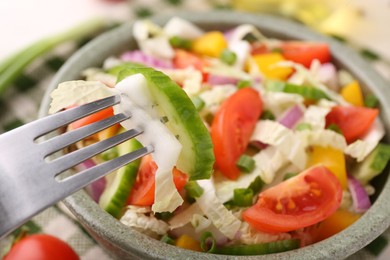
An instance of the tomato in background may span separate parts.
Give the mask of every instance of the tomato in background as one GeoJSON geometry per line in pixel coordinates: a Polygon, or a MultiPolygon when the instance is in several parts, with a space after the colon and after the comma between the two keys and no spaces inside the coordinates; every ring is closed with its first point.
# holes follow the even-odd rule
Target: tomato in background
{"type": "Polygon", "coordinates": [[[79,258],[73,249],[66,243],[58,238],[50,235],[44,234],[35,234],[33,235],[29,235],[23,238],[15,244],[4,258],[4,260],[78,260],[79,258]]]}
{"type": "Polygon", "coordinates": [[[85,117],[82,118],[74,122],[69,125],[70,129],[76,129],[93,123],[107,118],[114,115],[114,112],[112,107],[108,107],[108,108],[102,110],[85,117]]]}
{"type": "Polygon", "coordinates": [[[243,219],[255,228],[263,232],[275,233],[278,232],[287,232],[310,226],[325,219],[335,212],[339,208],[342,197],[342,189],[340,183],[331,171],[323,166],[316,166],[306,170],[298,175],[287,180],[260,193],[258,200],[254,205],[243,212],[242,215],[243,219]]]}
{"type": "Polygon", "coordinates": [[[175,68],[180,69],[184,69],[192,66],[193,67],[197,70],[202,71],[203,81],[207,81],[208,73],[204,72],[203,70],[204,68],[207,64],[208,63],[199,56],[190,52],[179,49],[178,48],[175,52],[175,56],[173,60],[173,64],[175,68]]]}
{"type": "Polygon", "coordinates": [[[331,110],[326,117],[326,127],[332,124],[336,124],[340,129],[342,133],[346,139],[347,143],[351,143],[355,141],[363,136],[367,133],[379,113],[379,109],[365,108],[367,107],[345,106],[334,106],[331,110]]]}
{"type": "Polygon", "coordinates": [[[221,106],[215,116],[211,126],[211,134],[216,160],[216,166],[222,173],[226,177],[233,180],[238,178],[240,172],[236,165],[237,161],[247,148],[250,137],[254,130],[256,123],[261,115],[263,106],[261,98],[258,92],[251,88],[244,88],[239,90],[227,99],[221,106]]]}
{"type": "Polygon", "coordinates": [[[313,60],[316,59],[323,63],[330,62],[331,58],[330,50],[328,45],[324,43],[307,42],[291,41],[283,42],[281,46],[282,55],[287,59],[303,65],[308,68],[309,68],[313,60]]]}
{"type": "MultiPolygon", "coordinates": [[[[142,158],[140,166],[137,174],[137,178],[127,200],[127,204],[141,206],[150,206],[154,203],[155,191],[155,174],[158,168],[156,163],[153,160],[151,155],[147,155],[142,158]]],[[[185,185],[188,180],[188,176],[180,171],[174,167],[173,172],[173,180],[176,187],[179,192],[185,185]]]]}

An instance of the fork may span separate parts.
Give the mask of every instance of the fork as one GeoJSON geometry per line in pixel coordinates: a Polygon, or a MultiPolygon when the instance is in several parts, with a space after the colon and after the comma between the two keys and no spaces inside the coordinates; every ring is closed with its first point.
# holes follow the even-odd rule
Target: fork
{"type": "Polygon", "coordinates": [[[93,144],[78,150],[59,156],[57,152],[91,135],[130,118],[130,116],[121,113],[102,120],[62,134],[52,135],[55,131],[77,120],[101,110],[121,103],[121,95],[115,95],[42,118],[0,135],[0,238],[4,237],[38,213],[107,174],[153,151],[153,146],[149,145],[65,178],[59,178],[67,170],[98,154],[138,135],[143,134],[141,129],[131,129],[107,139],[93,144]],[[46,138],[46,136],[52,136],[52,138],[46,138]]]}

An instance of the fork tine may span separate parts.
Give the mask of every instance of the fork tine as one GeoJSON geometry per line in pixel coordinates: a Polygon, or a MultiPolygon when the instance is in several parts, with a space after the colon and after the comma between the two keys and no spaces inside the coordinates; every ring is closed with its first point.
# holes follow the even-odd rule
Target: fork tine
{"type": "Polygon", "coordinates": [[[69,192],[73,192],[78,190],[96,180],[124,166],[129,163],[146,155],[153,152],[153,147],[149,145],[134,151],[111,160],[101,164],[95,166],[84,171],[71,176],[59,181],[59,184],[63,186],[62,188],[68,190],[69,192]]]}
{"type": "Polygon", "coordinates": [[[54,176],[56,176],[62,172],[74,166],[79,164],[87,159],[92,157],[121,143],[138,135],[143,132],[140,130],[132,129],[125,132],[119,134],[107,139],[93,144],[86,147],[64,155],[48,163],[48,166],[51,167],[51,171],[54,176]]]}
{"type": "Polygon", "coordinates": [[[33,134],[34,136],[39,137],[79,119],[114,105],[120,103],[121,99],[121,95],[115,95],[106,98],[89,103],[54,114],[32,123],[32,124],[36,124],[35,131],[33,134]]]}
{"type": "Polygon", "coordinates": [[[113,125],[121,122],[131,117],[121,113],[91,124],[69,132],[67,132],[59,136],[56,136],[43,142],[39,144],[42,148],[43,158],[66,147],[89,136],[107,128],[113,125]]]}

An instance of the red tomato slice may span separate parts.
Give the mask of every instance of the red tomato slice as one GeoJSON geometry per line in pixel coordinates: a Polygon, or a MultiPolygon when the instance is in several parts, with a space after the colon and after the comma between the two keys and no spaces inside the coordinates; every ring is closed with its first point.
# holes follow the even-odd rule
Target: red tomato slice
{"type": "Polygon", "coordinates": [[[337,210],[340,205],[342,197],[342,189],[340,184],[336,177],[325,166],[314,166],[296,176],[285,181],[260,193],[257,203],[243,212],[242,217],[246,221],[252,226],[260,231],[273,233],[276,232],[287,232],[312,225],[325,219],[337,210]]]}
{"type": "Polygon", "coordinates": [[[36,259],[45,260],[50,260],[54,259],[63,260],[78,260],[79,258],[75,252],[68,244],[56,237],[50,235],[42,234],[35,234],[33,235],[29,235],[25,237],[15,244],[4,258],[4,260],[32,260],[36,259]]]}
{"type": "Polygon", "coordinates": [[[114,115],[113,108],[111,107],[109,107],[107,108],[95,113],[80,119],[70,124],[69,127],[72,129],[76,129],[95,122],[102,120],[114,115]]]}
{"type": "Polygon", "coordinates": [[[331,56],[328,44],[322,43],[307,42],[289,41],[291,42],[286,42],[282,44],[281,48],[283,56],[287,59],[301,64],[305,66],[305,67],[309,67],[314,59],[318,59],[322,63],[330,62],[331,56]]]}
{"type": "Polygon", "coordinates": [[[194,54],[180,49],[175,50],[175,56],[173,60],[173,64],[175,68],[182,69],[192,66],[196,69],[202,72],[203,80],[204,81],[208,80],[207,79],[208,75],[207,73],[203,71],[204,67],[207,66],[207,62],[197,55],[194,54]]]}
{"type": "Polygon", "coordinates": [[[243,88],[232,95],[224,102],[215,116],[211,126],[211,134],[216,160],[216,166],[228,179],[237,179],[240,172],[236,165],[236,162],[246,149],[251,135],[260,116],[262,111],[262,101],[258,92],[251,88],[243,88]]]}
{"type": "Polygon", "coordinates": [[[364,135],[370,128],[379,113],[379,109],[374,109],[362,107],[348,106],[335,106],[331,110],[326,117],[326,127],[332,124],[336,124],[341,130],[346,139],[347,143],[351,143],[355,141],[364,135]]]}
{"type": "MultiPolygon", "coordinates": [[[[158,168],[156,164],[152,159],[152,155],[148,155],[142,158],[141,164],[138,172],[136,181],[127,200],[127,204],[141,206],[149,206],[154,203],[155,181],[155,174],[158,168]]],[[[174,167],[173,174],[173,180],[176,187],[179,191],[184,188],[185,185],[188,180],[188,176],[179,170],[174,167]]]]}

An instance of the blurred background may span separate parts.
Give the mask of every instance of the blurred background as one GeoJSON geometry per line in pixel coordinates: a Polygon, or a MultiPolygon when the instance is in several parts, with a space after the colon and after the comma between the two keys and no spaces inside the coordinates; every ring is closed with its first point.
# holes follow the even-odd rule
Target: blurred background
{"type": "MultiPolygon", "coordinates": [[[[79,48],[81,44],[95,35],[107,29],[106,24],[115,24],[165,13],[174,13],[181,10],[204,11],[215,9],[228,9],[256,13],[267,13],[282,16],[302,23],[317,31],[339,39],[354,48],[366,58],[385,78],[390,79],[390,35],[388,27],[390,23],[390,0],[384,0],[260,0],[97,0],[0,0],[0,31],[1,35],[0,52],[0,133],[4,132],[36,118],[40,100],[46,87],[55,73],[71,54],[79,48]],[[15,52],[32,46],[28,53],[32,50],[38,53],[16,71],[16,75],[9,76],[2,66],[15,52]],[[54,44],[45,49],[39,49],[43,41],[54,35],[61,35],[54,44]],[[97,17],[104,23],[92,23],[80,30],[80,25],[97,17]],[[75,27],[77,32],[77,37],[73,37],[75,27]],[[64,33],[70,30],[72,33],[64,33]]],[[[109,259],[86,233],[65,213],[65,209],[60,204],[43,212],[28,223],[28,229],[54,235],[68,242],[83,259],[109,259]]],[[[384,235],[378,244],[382,250],[378,251],[379,259],[389,259],[390,249],[386,248],[388,235],[384,235]]],[[[11,239],[0,241],[0,255],[9,245],[11,239]]]]}
{"type": "Polygon", "coordinates": [[[0,30],[2,34],[2,41],[0,51],[0,58],[4,57],[11,52],[45,36],[71,27],[89,18],[99,16],[112,20],[121,21],[132,20],[136,18],[163,13],[172,12],[179,9],[194,10],[208,10],[212,8],[232,8],[237,10],[253,12],[263,12],[282,15],[306,24],[319,31],[344,37],[359,45],[372,49],[385,58],[390,59],[390,35],[386,27],[390,21],[390,0],[374,0],[370,1],[362,0],[290,0],[286,1],[280,0],[199,0],[195,1],[185,0],[130,0],[126,1],[116,0],[58,0],[54,1],[48,0],[1,0],[0,5],[0,30]]]}

